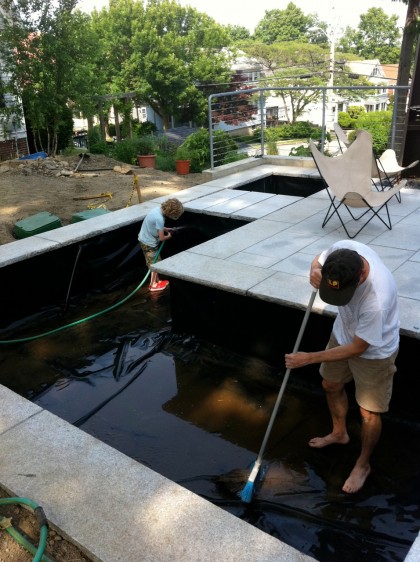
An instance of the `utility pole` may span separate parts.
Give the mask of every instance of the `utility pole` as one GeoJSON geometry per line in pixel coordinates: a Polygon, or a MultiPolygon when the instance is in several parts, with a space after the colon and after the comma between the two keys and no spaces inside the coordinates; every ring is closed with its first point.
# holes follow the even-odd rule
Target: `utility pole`
{"type": "MultiPolygon", "coordinates": [[[[330,47],[329,74],[328,87],[332,88],[334,85],[335,59],[335,30],[333,25],[329,24],[328,33],[327,35],[330,47]]],[[[332,129],[335,120],[334,103],[334,92],[331,88],[330,90],[328,90],[327,101],[329,116],[329,120],[327,117],[327,130],[328,128],[332,129]]]]}

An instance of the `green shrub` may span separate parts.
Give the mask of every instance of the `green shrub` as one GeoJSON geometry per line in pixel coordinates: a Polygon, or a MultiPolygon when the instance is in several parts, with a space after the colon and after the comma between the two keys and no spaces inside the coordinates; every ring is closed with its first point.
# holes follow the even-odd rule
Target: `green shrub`
{"type": "Polygon", "coordinates": [[[210,166],[210,135],[207,129],[202,128],[188,136],[182,144],[181,147],[189,152],[191,159],[190,172],[199,172],[210,166]]]}
{"type": "Polygon", "coordinates": [[[385,111],[378,111],[366,113],[362,113],[355,122],[355,128],[369,131],[372,136],[373,147],[376,152],[381,153],[387,148],[392,124],[392,111],[389,110],[385,111]]]}
{"type": "Polygon", "coordinates": [[[278,151],[276,142],[272,140],[271,139],[268,143],[267,150],[267,154],[273,156],[278,155],[278,151]]]}
{"type": "Polygon", "coordinates": [[[356,127],[356,123],[357,119],[366,113],[364,106],[349,106],[347,112],[338,112],[338,124],[343,128],[348,128],[352,129],[356,127]]]}
{"type": "Polygon", "coordinates": [[[233,138],[227,133],[223,131],[214,131],[213,138],[214,162],[218,164],[225,164],[234,161],[230,158],[237,154],[237,144],[233,138]]]}
{"type": "MultiPolygon", "coordinates": [[[[310,138],[315,139],[320,139],[322,134],[322,128],[305,121],[298,121],[294,123],[289,123],[276,127],[272,127],[265,129],[264,136],[266,142],[275,141],[294,139],[306,139],[310,138]]],[[[261,129],[255,129],[253,137],[255,141],[259,141],[261,137],[261,129]]]]}
{"type": "MultiPolygon", "coordinates": [[[[190,156],[191,164],[190,168],[191,172],[200,172],[209,167],[211,163],[210,152],[210,132],[206,129],[202,128],[188,136],[180,148],[188,152],[190,156]]],[[[226,159],[231,157],[231,153],[237,154],[237,144],[225,131],[215,131],[213,134],[214,158],[215,165],[220,165],[226,163],[226,159]]]]}
{"type": "Polygon", "coordinates": [[[351,118],[356,119],[357,119],[364,114],[366,114],[366,110],[364,106],[349,106],[347,110],[351,118]]]}
{"type": "Polygon", "coordinates": [[[226,164],[249,158],[247,153],[243,153],[235,152],[236,153],[231,153],[227,154],[224,160],[224,164],[226,164]]]}
{"type": "Polygon", "coordinates": [[[87,135],[87,139],[89,150],[92,144],[93,145],[101,142],[101,138],[100,129],[98,125],[97,125],[88,131],[87,135]]]}
{"type": "Polygon", "coordinates": [[[289,153],[289,156],[298,156],[307,157],[312,155],[311,151],[309,147],[310,146],[300,145],[292,148],[289,153]]]}
{"type": "Polygon", "coordinates": [[[139,136],[150,135],[157,132],[157,128],[155,124],[149,121],[141,122],[139,122],[136,118],[132,123],[132,129],[133,133],[135,136],[139,136]]]}
{"type": "Polygon", "coordinates": [[[355,119],[352,118],[348,112],[339,112],[338,115],[338,124],[344,129],[354,128],[355,119]]]}
{"type": "Polygon", "coordinates": [[[174,171],[175,171],[175,159],[174,154],[161,152],[158,152],[156,158],[156,168],[160,170],[169,172],[174,171]]]}
{"type": "Polygon", "coordinates": [[[137,146],[134,139],[129,139],[117,142],[113,147],[112,154],[115,159],[122,162],[132,165],[137,163],[137,154],[138,156],[137,146]]]}
{"type": "Polygon", "coordinates": [[[107,143],[106,141],[100,141],[89,145],[89,151],[93,154],[103,154],[108,156],[110,153],[110,148],[107,143]]]}
{"type": "Polygon", "coordinates": [[[175,159],[178,160],[191,160],[191,152],[189,148],[183,143],[176,150],[175,155],[175,159]]]}
{"type": "Polygon", "coordinates": [[[82,149],[73,145],[69,145],[60,151],[60,155],[67,157],[75,156],[76,155],[82,152],[85,152],[85,149],[82,149]]]}
{"type": "Polygon", "coordinates": [[[158,149],[159,145],[158,141],[156,136],[150,135],[143,135],[132,139],[138,155],[144,155],[155,154],[158,149]]]}

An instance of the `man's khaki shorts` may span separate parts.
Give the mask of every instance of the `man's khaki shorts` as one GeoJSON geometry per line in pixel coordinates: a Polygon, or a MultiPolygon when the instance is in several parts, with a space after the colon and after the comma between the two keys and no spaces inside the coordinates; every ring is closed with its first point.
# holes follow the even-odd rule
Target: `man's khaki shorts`
{"type": "Polygon", "coordinates": [[[157,262],[161,260],[161,256],[159,255],[155,262],[154,260],[158,250],[158,247],[152,247],[147,245],[140,242],[140,245],[144,255],[147,266],[150,268],[152,264],[157,262]]]}
{"type": "MultiPolygon", "coordinates": [[[[320,369],[320,374],[326,381],[343,384],[349,382],[353,379],[355,383],[355,395],[358,405],[368,411],[376,413],[384,413],[388,411],[390,399],[392,395],[393,377],[396,371],[395,362],[398,353],[398,349],[392,356],[384,359],[367,359],[359,357],[322,363],[320,369]]],[[[326,349],[338,346],[338,342],[332,334],[326,349]]]]}

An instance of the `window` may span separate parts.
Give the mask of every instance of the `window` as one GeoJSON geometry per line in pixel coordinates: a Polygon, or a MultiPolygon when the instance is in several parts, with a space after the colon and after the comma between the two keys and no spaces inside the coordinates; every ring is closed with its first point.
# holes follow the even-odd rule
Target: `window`
{"type": "Polygon", "coordinates": [[[268,118],[273,119],[278,119],[278,107],[270,107],[266,108],[266,114],[268,120],[268,118]]]}
{"type": "Polygon", "coordinates": [[[247,71],[249,72],[244,72],[243,74],[246,80],[246,81],[251,82],[258,81],[261,77],[261,72],[259,71],[247,71]]]}

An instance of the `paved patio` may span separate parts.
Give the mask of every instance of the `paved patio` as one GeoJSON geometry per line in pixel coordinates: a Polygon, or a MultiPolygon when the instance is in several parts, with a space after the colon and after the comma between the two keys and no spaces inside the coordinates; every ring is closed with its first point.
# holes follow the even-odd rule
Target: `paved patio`
{"type": "MultiPolygon", "coordinates": [[[[321,226],[330,200],[324,190],[306,198],[253,192],[235,188],[251,181],[259,175],[279,173],[279,166],[262,165],[258,168],[235,173],[225,178],[217,179],[177,194],[187,211],[249,221],[247,225],[160,262],[155,268],[162,274],[265,300],[306,309],[312,289],[308,281],[309,266],[313,257],[336,241],[347,238],[338,218],[333,218],[323,230],[321,226]]],[[[376,218],[355,239],[374,248],[392,272],[397,282],[401,314],[401,334],[420,339],[420,284],[412,281],[420,278],[420,190],[403,188],[401,204],[395,197],[388,203],[393,227],[390,231],[376,218]]],[[[316,177],[317,171],[282,166],[282,173],[316,177]]],[[[313,311],[334,316],[336,309],[324,303],[317,297],[313,311]]],[[[349,230],[355,221],[348,217],[349,230]]]]}

